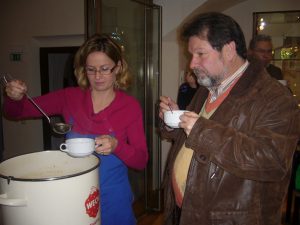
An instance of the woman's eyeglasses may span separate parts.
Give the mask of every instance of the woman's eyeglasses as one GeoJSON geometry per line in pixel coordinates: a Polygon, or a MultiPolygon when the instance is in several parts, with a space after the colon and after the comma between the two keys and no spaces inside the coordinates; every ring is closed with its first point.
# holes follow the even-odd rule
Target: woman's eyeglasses
{"type": "Polygon", "coordinates": [[[111,68],[107,67],[101,67],[98,69],[94,67],[90,66],[86,66],[85,69],[85,70],[88,76],[89,75],[96,75],[98,71],[100,73],[98,74],[104,75],[108,75],[112,74],[112,73],[117,66],[116,64],[115,66],[111,68]]]}

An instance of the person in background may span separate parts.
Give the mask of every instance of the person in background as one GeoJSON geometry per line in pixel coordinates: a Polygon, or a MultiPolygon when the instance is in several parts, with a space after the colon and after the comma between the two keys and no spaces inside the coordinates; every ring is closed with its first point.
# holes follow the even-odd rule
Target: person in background
{"type": "MultiPolygon", "coordinates": [[[[135,225],[136,221],[132,208],[133,196],[128,178],[127,167],[139,170],[144,169],[147,163],[148,155],[143,123],[143,115],[142,110],[137,100],[123,91],[130,85],[130,75],[121,49],[109,36],[96,34],[88,39],[79,49],[75,56],[74,64],[75,68],[75,73],[79,87],[67,88],[52,92],[34,99],[48,115],[62,115],[65,121],[72,124],[72,131],[68,133],[66,138],[83,137],[95,137],[97,155],[101,161],[99,169],[100,185],[101,225],[135,225]]],[[[25,95],[27,89],[26,84],[19,80],[12,80],[6,87],[6,96],[4,104],[4,109],[7,116],[17,119],[23,119],[43,116],[30,102],[25,95]]]]}
{"type": "MultiPolygon", "coordinates": [[[[183,27],[182,38],[187,44],[187,49],[191,56],[190,67],[194,72],[200,85],[189,106],[189,111],[180,116],[180,128],[173,129],[162,123],[160,127],[162,134],[172,139],[174,143],[170,149],[164,177],[165,203],[165,225],[199,225],[232,224],[255,225],[253,224],[276,225],[281,224],[281,208],[289,184],[293,154],[300,136],[300,111],[294,98],[288,90],[269,75],[260,63],[254,62],[249,63],[246,58],[247,49],[243,33],[237,22],[230,17],[221,13],[212,12],[197,15],[183,27]]],[[[169,110],[169,106],[176,110],[179,106],[168,96],[161,96],[159,117],[163,120],[163,113],[169,110]]]]}
{"type": "Polygon", "coordinates": [[[188,104],[189,104],[193,97],[199,86],[198,82],[197,84],[197,79],[193,71],[188,70],[188,71],[185,72],[185,82],[181,84],[178,91],[177,102],[179,109],[184,110],[185,110],[188,104]]]}
{"type": "Polygon", "coordinates": [[[273,77],[278,80],[284,80],[282,72],[280,68],[270,63],[273,58],[273,54],[272,53],[273,49],[272,40],[270,36],[268,35],[259,34],[254,37],[254,38],[250,40],[248,51],[248,57],[249,61],[253,60],[254,59],[261,61],[265,67],[268,73],[273,77]]]}

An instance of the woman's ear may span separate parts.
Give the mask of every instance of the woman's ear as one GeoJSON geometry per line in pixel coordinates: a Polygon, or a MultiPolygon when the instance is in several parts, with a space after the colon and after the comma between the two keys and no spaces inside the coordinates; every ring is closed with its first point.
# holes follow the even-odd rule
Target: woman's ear
{"type": "Polygon", "coordinates": [[[122,64],[120,60],[119,60],[117,64],[117,67],[115,71],[117,72],[115,73],[119,73],[120,72],[122,68],[122,64]]]}

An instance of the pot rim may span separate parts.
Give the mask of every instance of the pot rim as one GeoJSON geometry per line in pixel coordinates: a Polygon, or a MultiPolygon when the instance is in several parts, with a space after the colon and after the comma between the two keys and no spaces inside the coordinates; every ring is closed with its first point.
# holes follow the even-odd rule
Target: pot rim
{"type": "MultiPolygon", "coordinates": [[[[90,172],[94,170],[99,167],[100,163],[100,160],[95,153],[91,154],[94,155],[97,159],[98,160],[97,164],[89,169],[85,170],[84,171],[68,175],[60,176],[56,176],[48,178],[16,178],[18,177],[4,175],[0,173],[0,178],[6,179],[9,185],[10,181],[15,181],[32,182],[36,182],[51,181],[60,180],[74,177],[82,175],[90,172]]],[[[46,150],[42,152],[49,152],[54,151],[56,150],[46,150]]],[[[28,153],[20,155],[20,156],[29,154],[33,154],[37,152],[32,152],[34,153],[28,153]]],[[[16,157],[13,157],[12,157],[1,162],[0,165],[1,163],[16,157]]],[[[17,157],[19,156],[15,156],[17,157]]]]}

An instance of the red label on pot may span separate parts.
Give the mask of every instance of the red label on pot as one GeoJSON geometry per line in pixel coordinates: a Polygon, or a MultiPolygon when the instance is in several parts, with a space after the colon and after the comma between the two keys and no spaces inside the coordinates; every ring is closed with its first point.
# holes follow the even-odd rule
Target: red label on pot
{"type": "Polygon", "coordinates": [[[99,210],[99,189],[95,187],[92,187],[89,196],[86,200],[85,203],[86,213],[91,217],[96,217],[99,210]]]}

